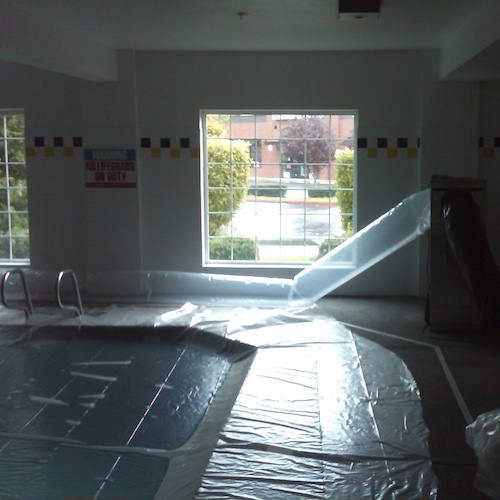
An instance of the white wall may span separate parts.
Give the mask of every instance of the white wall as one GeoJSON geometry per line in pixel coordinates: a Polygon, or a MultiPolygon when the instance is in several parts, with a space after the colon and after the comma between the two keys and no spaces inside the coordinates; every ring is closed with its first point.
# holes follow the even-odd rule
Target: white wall
{"type": "MultiPolygon", "coordinates": [[[[474,178],[478,177],[478,152],[479,116],[478,112],[479,86],[477,82],[443,81],[438,80],[439,66],[438,51],[425,51],[422,58],[422,137],[420,182],[424,187],[434,175],[444,176],[474,178]]],[[[427,267],[428,259],[427,238],[421,238],[420,243],[419,295],[423,295],[428,288],[427,267]]]]}
{"type": "MultiPolygon", "coordinates": [[[[201,109],[356,109],[359,116],[358,137],[367,138],[369,147],[358,150],[358,227],[363,227],[405,197],[426,187],[432,174],[477,175],[479,95],[483,117],[496,90],[473,83],[439,82],[437,75],[437,52],[401,51],[396,52],[243,53],[127,52],[120,54],[118,82],[87,82],[13,64],[0,64],[0,107],[18,107],[26,109],[28,146],[33,145],[35,136],[44,136],[49,143],[56,136],[64,136],[65,144],[74,136],[83,137],[83,147],[137,148],[139,180],[137,189],[84,188],[83,148],[74,148],[74,157],[66,157],[57,149],[53,157],[46,157],[42,148],[35,148],[35,156],[28,157],[32,264],[38,268],[72,267],[82,273],[98,270],[166,269],[203,272],[201,258],[200,160],[190,156],[199,146],[198,116],[201,109]],[[387,138],[392,149],[400,137],[408,138],[409,145],[418,155],[408,158],[406,148],[397,148],[397,158],[389,158],[387,148],[377,148],[377,138],[387,138]],[[179,147],[181,138],[189,138],[191,148],[179,149],[179,157],[171,157],[172,150],[159,149],[160,138],[169,138],[173,149],[179,147]],[[150,138],[152,147],[141,149],[141,138],[150,138]]],[[[361,294],[422,294],[425,242],[409,245],[339,289],[338,293],[361,294]]],[[[232,273],[292,277],[298,270],[238,269],[232,273]]],[[[224,269],[211,269],[207,272],[230,272],[224,269]]]]}
{"type": "MultiPolygon", "coordinates": [[[[188,137],[196,137],[199,109],[357,109],[359,114],[358,136],[367,137],[374,146],[377,137],[388,137],[393,140],[403,134],[416,142],[419,135],[421,60],[420,52],[366,53],[232,53],[142,53],[138,55],[138,105],[141,134],[157,136],[162,131],[175,133],[176,127],[188,137]]],[[[151,268],[164,268],[201,270],[200,214],[201,210],[198,192],[199,172],[197,163],[189,160],[181,162],[142,159],[142,183],[148,196],[143,196],[145,265],[151,268]]],[[[387,160],[382,152],[377,160],[367,159],[365,149],[358,159],[358,226],[362,227],[390,208],[405,196],[419,189],[419,160],[387,160]]],[[[415,286],[415,270],[407,267],[408,254],[403,253],[386,265],[398,269],[387,278],[388,271],[382,271],[386,285],[395,293],[415,286]]],[[[238,269],[233,273],[269,275],[270,270],[238,269]]],[[[290,277],[296,270],[278,270],[275,275],[290,277]]],[[[414,249],[406,250],[414,261],[414,249]]],[[[379,291],[379,283],[369,291],[379,291]]],[[[221,272],[232,272],[217,268],[221,272]]]]}
{"type": "Polygon", "coordinates": [[[500,82],[484,82],[480,83],[479,99],[480,135],[484,142],[483,146],[479,148],[479,176],[487,180],[487,230],[488,238],[498,266],[500,266],[500,143],[500,126],[499,122],[500,110],[500,82]],[[495,137],[497,144],[495,148],[495,137]]]}
{"type": "MultiPolygon", "coordinates": [[[[87,272],[136,270],[141,269],[141,230],[140,201],[141,189],[115,188],[85,188],[82,216],[85,223],[85,259],[87,272]]],[[[83,93],[82,130],[85,148],[123,149],[137,149],[137,120],[135,78],[135,61],[133,55],[122,54],[120,58],[120,77],[118,82],[96,83],[86,83],[83,93]]],[[[83,171],[83,163],[78,167],[83,171]]],[[[140,160],[137,168],[140,170],[140,160]]]]}
{"type": "MultiPolygon", "coordinates": [[[[85,246],[85,223],[82,218],[83,196],[83,175],[80,158],[64,157],[61,150],[56,156],[43,156],[43,148],[38,148],[37,155],[28,159],[28,179],[31,257],[32,265],[39,269],[84,268],[85,254],[82,250],[85,246]]],[[[27,144],[33,144],[35,136],[51,137],[49,142],[46,138],[46,147],[52,147],[53,137],[64,136],[68,140],[74,135],[81,135],[82,83],[79,79],[59,76],[45,71],[32,69],[13,63],[0,64],[0,108],[12,108],[23,109],[25,113],[27,144]]]]}

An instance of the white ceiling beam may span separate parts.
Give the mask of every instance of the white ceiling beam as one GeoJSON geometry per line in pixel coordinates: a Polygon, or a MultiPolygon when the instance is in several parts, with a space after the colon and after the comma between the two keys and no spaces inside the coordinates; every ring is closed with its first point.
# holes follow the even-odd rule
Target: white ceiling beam
{"type": "Polygon", "coordinates": [[[497,59],[496,69],[489,67],[489,72],[481,75],[477,72],[480,68],[480,61],[485,60],[492,61],[494,53],[499,56],[500,26],[500,0],[485,0],[471,16],[458,26],[441,48],[440,63],[440,79],[481,79],[489,75],[489,79],[500,78],[500,59],[497,59]]]}
{"type": "Polygon", "coordinates": [[[27,10],[7,0],[0,0],[0,59],[20,63],[92,81],[112,81],[117,80],[118,73],[117,54],[116,50],[93,41],[80,32],[76,32],[44,18],[36,17],[27,10]]]}

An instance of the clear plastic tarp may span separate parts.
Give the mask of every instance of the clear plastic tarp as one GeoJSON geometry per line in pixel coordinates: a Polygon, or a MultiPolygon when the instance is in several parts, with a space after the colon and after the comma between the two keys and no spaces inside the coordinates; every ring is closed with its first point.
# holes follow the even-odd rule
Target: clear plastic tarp
{"type": "MultiPolygon", "coordinates": [[[[408,197],[326,255],[297,274],[293,280],[264,277],[256,277],[219,274],[163,271],[100,272],[85,277],[81,283],[81,293],[85,302],[130,303],[167,303],[182,304],[186,303],[265,307],[300,307],[312,305],[318,300],[427,231],[430,226],[430,190],[426,189],[408,197]]],[[[27,270],[25,274],[34,300],[53,300],[56,272],[27,270]]],[[[21,280],[13,276],[5,285],[5,296],[22,298],[21,280]]],[[[69,281],[64,292],[71,293],[69,281]]]]}
{"type": "Polygon", "coordinates": [[[430,228],[430,190],[425,190],[408,197],[393,208],[347,240],[342,244],[323,257],[306,268],[294,277],[291,296],[292,302],[306,299],[309,304],[313,303],[423,234],[430,228]]]}
{"type": "Polygon", "coordinates": [[[395,354],[353,333],[315,306],[301,309],[225,308],[186,304],[179,308],[113,306],[87,310],[84,316],[74,317],[50,307],[22,321],[10,311],[0,313],[2,346],[3,396],[0,423],[0,498],[40,498],[40,492],[57,492],[61,497],[112,498],[187,498],[436,498],[437,486],[427,446],[428,430],[423,421],[418,388],[406,366],[395,354]]]}
{"type": "MultiPolygon", "coordinates": [[[[55,271],[29,271],[2,281],[2,301],[11,308],[0,308],[0,368],[3,380],[0,410],[0,498],[8,498],[174,498],[319,498],[436,498],[437,487],[427,446],[428,430],[423,422],[418,388],[406,366],[396,355],[353,333],[313,305],[315,301],[425,232],[430,224],[430,194],[428,190],[411,196],[291,280],[174,272],[101,273],[84,278],[81,291],[85,306],[84,315],[74,316],[79,308],[59,309],[60,297],[54,298],[55,271]],[[27,307],[25,283],[36,307],[27,307]]],[[[71,281],[65,280],[60,290],[66,304],[78,298],[71,281]]]]}
{"type": "Polygon", "coordinates": [[[467,426],[465,434],[467,443],[474,451],[476,455],[478,463],[478,468],[474,484],[477,489],[493,499],[500,499],[500,408],[497,409],[484,413],[478,416],[475,421],[467,426]]]}

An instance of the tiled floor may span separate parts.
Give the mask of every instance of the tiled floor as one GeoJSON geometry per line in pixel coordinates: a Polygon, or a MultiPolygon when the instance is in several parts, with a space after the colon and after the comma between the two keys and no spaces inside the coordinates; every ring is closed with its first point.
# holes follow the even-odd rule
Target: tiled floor
{"type": "Polygon", "coordinates": [[[399,355],[410,369],[420,389],[425,423],[430,431],[429,446],[433,461],[433,467],[439,483],[438,499],[469,500],[488,498],[473,487],[477,467],[475,454],[465,441],[465,427],[470,420],[485,412],[500,408],[500,335],[471,332],[459,332],[433,333],[426,327],[424,315],[424,300],[416,298],[347,298],[327,297],[318,302],[323,311],[350,326],[351,330],[382,345],[399,355]]]}

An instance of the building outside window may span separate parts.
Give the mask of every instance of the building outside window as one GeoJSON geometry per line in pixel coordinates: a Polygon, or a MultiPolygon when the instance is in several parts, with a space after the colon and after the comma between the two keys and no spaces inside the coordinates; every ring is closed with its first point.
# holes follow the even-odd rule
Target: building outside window
{"type": "Polygon", "coordinates": [[[204,265],[305,266],[351,235],[354,224],[353,198],[355,189],[355,173],[356,115],[352,112],[264,112],[202,111],[203,156],[202,154],[204,265]]]}
{"type": "Polygon", "coordinates": [[[21,110],[0,110],[0,262],[14,262],[26,263],[29,258],[29,237],[27,187],[27,177],[25,156],[24,116],[21,110]]]}

